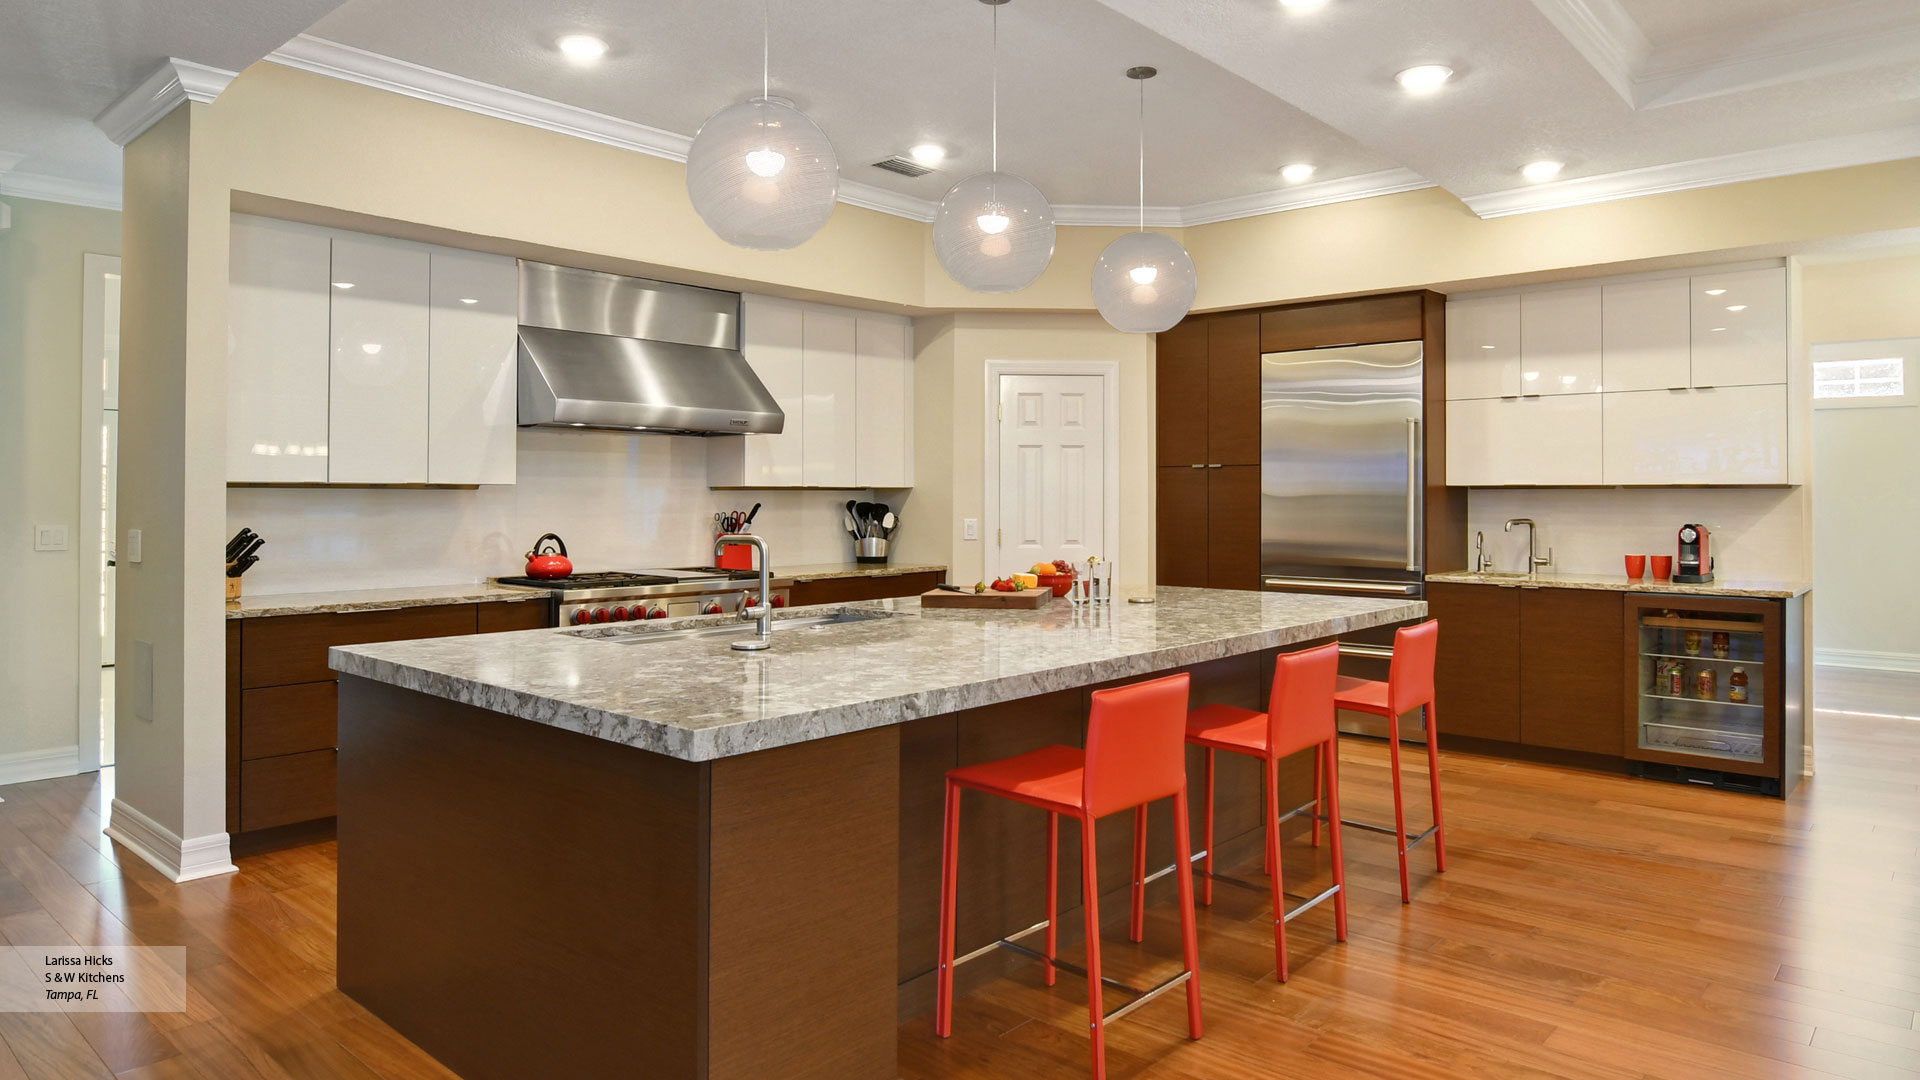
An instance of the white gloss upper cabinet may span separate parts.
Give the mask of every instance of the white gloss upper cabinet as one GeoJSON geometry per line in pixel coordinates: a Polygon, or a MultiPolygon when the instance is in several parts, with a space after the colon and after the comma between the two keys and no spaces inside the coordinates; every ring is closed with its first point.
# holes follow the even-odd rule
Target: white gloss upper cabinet
{"type": "Polygon", "coordinates": [[[1603,288],[1603,387],[1608,392],[1681,389],[1691,385],[1692,313],[1689,282],[1686,278],[1618,283],[1603,288]]]}
{"type": "Polygon", "coordinates": [[[1572,394],[1521,398],[1470,399],[1447,403],[1447,484],[1454,486],[1556,486],[1595,485],[1602,482],[1602,394],[1572,394]]]}
{"type": "Polygon", "coordinates": [[[316,227],[251,216],[234,215],[230,235],[227,479],[239,483],[324,483],[328,478],[328,366],[330,234],[316,227]]]}
{"type": "Polygon", "coordinates": [[[913,393],[910,339],[912,325],[904,320],[862,314],[856,318],[857,425],[855,483],[861,488],[905,488],[911,486],[913,393]]]}
{"type": "Polygon", "coordinates": [[[1602,293],[1599,287],[1559,289],[1523,294],[1520,298],[1520,372],[1519,393],[1525,396],[1597,393],[1602,389],[1602,293]]]}
{"type": "Polygon", "coordinates": [[[435,247],[429,251],[429,382],[427,482],[447,485],[512,484],[516,476],[518,265],[514,258],[435,247]]]}
{"type": "Polygon", "coordinates": [[[1692,387],[1776,384],[1784,384],[1787,379],[1786,304],[1786,269],[1774,268],[1691,277],[1690,281],[1692,308],[1692,387]]]}
{"type": "Polygon", "coordinates": [[[804,378],[803,313],[799,307],[747,294],[742,305],[744,356],[784,414],[783,431],[776,434],[716,438],[710,445],[710,481],[716,485],[758,487],[797,487],[803,484],[804,438],[804,378]]]}
{"type": "Polygon", "coordinates": [[[1604,483],[1609,485],[1784,484],[1788,482],[1787,397],[1785,384],[1766,386],[1730,386],[1707,389],[1667,390],[1604,394],[1604,483]]]}
{"type": "Polygon", "coordinates": [[[386,238],[340,233],[332,241],[331,362],[329,376],[329,483],[415,484],[428,482],[429,412],[429,255],[424,246],[386,238]]]}
{"type": "Polygon", "coordinates": [[[857,320],[853,313],[806,307],[802,313],[803,380],[802,437],[802,483],[809,487],[852,487],[856,486],[859,418],[857,395],[857,320]]]}
{"type": "Polygon", "coordinates": [[[1452,301],[1447,304],[1446,395],[1448,400],[1510,396],[1521,394],[1521,300],[1517,295],[1452,301]]]}

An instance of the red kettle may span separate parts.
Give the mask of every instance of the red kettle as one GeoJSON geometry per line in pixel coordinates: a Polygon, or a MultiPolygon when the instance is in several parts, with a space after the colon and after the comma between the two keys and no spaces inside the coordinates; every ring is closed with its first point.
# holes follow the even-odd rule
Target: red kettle
{"type": "Polygon", "coordinates": [[[572,574],[572,564],[567,556],[565,544],[557,534],[549,533],[541,536],[527,555],[527,577],[539,579],[565,578],[572,574]]]}

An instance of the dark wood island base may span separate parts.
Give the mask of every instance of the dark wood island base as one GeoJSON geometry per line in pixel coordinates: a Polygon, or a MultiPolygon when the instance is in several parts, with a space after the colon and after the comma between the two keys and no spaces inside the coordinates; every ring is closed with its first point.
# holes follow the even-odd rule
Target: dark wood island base
{"type": "MultiPolygon", "coordinates": [[[[896,1025],[932,1007],[943,781],[946,769],[1054,743],[1081,744],[1092,685],[709,762],[683,761],[346,674],[340,680],[339,857],[339,987],[467,1080],[643,1075],[653,1080],[896,1080],[896,1025]]],[[[984,798],[967,802],[968,842],[962,849],[958,947],[964,953],[1044,917],[1045,814],[984,798]]],[[[1194,700],[1263,708],[1275,652],[1266,650],[1192,666],[1194,700]]],[[[1257,846],[1261,781],[1257,764],[1219,766],[1218,846],[1228,855],[1257,846]]],[[[1102,892],[1127,889],[1131,824],[1117,820],[1101,831],[1102,892]]],[[[1311,761],[1304,754],[1283,763],[1283,807],[1311,798],[1311,761]]],[[[1078,867],[1060,873],[1063,938],[1079,935],[1078,867]]],[[[1156,806],[1150,829],[1150,867],[1173,861],[1170,812],[1156,806]]],[[[1069,822],[1060,840],[1063,860],[1079,850],[1069,822]]],[[[1199,790],[1200,754],[1189,752],[1190,783],[1199,790]]],[[[1128,905],[1114,900],[1104,909],[1123,918],[1128,905]]]]}

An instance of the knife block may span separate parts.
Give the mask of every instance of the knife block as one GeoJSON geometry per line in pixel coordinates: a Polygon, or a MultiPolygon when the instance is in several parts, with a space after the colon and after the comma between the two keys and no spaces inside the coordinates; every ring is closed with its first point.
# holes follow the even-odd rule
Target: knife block
{"type": "MultiPolygon", "coordinates": [[[[225,577],[225,600],[230,601],[237,601],[241,599],[242,593],[242,577],[225,577]]],[[[226,565],[229,569],[234,565],[230,562],[226,565]]]]}

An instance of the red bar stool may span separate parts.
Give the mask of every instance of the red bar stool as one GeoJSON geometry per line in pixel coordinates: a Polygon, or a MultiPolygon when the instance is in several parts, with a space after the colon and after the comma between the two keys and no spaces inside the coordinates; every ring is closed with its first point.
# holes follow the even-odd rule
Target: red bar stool
{"type": "Polygon", "coordinates": [[[1397,629],[1388,678],[1385,682],[1341,676],[1335,696],[1340,708],[1381,716],[1387,720],[1395,816],[1394,829],[1349,819],[1346,824],[1376,832],[1388,833],[1396,837],[1403,904],[1409,902],[1408,850],[1430,837],[1434,838],[1437,870],[1445,873],[1446,863],[1439,765],[1438,761],[1434,679],[1438,629],[1437,619],[1397,629]],[[1399,717],[1422,708],[1431,793],[1433,825],[1410,840],[1406,833],[1401,763],[1399,717]]]}
{"type": "MultiPolygon", "coordinates": [[[[1279,982],[1288,980],[1285,924],[1331,897],[1335,903],[1336,941],[1347,940],[1347,909],[1340,823],[1334,695],[1338,676],[1339,646],[1332,644],[1279,656],[1267,713],[1226,705],[1208,705],[1188,713],[1186,741],[1205,748],[1204,849],[1202,856],[1202,902],[1210,904],[1214,880],[1260,891],[1262,886],[1213,873],[1215,752],[1222,751],[1255,757],[1264,762],[1266,862],[1274,913],[1276,971],[1279,982]],[[1281,816],[1278,804],[1278,760],[1307,748],[1315,748],[1316,785],[1324,769],[1332,861],[1333,886],[1288,912],[1282,879],[1279,824],[1313,806],[1313,802],[1281,816]]],[[[1316,845],[1319,822],[1316,814],[1316,845]]]]}
{"type": "Polygon", "coordinates": [[[1174,801],[1176,847],[1181,866],[1190,863],[1183,740],[1190,679],[1183,674],[1093,693],[1085,750],[1053,745],[1003,760],[950,770],[947,777],[935,1033],[950,1037],[954,967],[996,948],[1008,948],[1045,962],[1048,986],[1054,983],[1054,967],[1064,968],[1087,978],[1094,1079],[1105,1080],[1104,1025],[1185,983],[1190,1037],[1201,1038],[1202,1024],[1193,888],[1190,876],[1181,874],[1178,886],[1185,970],[1151,989],[1138,989],[1101,976],[1095,826],[1097,818],[1129,808],[1136,809],[1131,934],[1135,942],[1143,938],[1144,865],[1147,804],[1170,796],[1174,801]],[[1049,811],[1047,920],[1012,936],[1047,929],[1044,954],[1004,939],[954,959],[959,827],[962,791],[968,789],[1028,804],[1049,811]],[[1087,963],[1084,970],[1056,958],[1058,821],[1061,814],[1072,815],[1081,824],[1087,963]],[[1133,1000],[1108,1014],[1103,1009],[1103,983],[1133,994],[1133,1000]]]}

